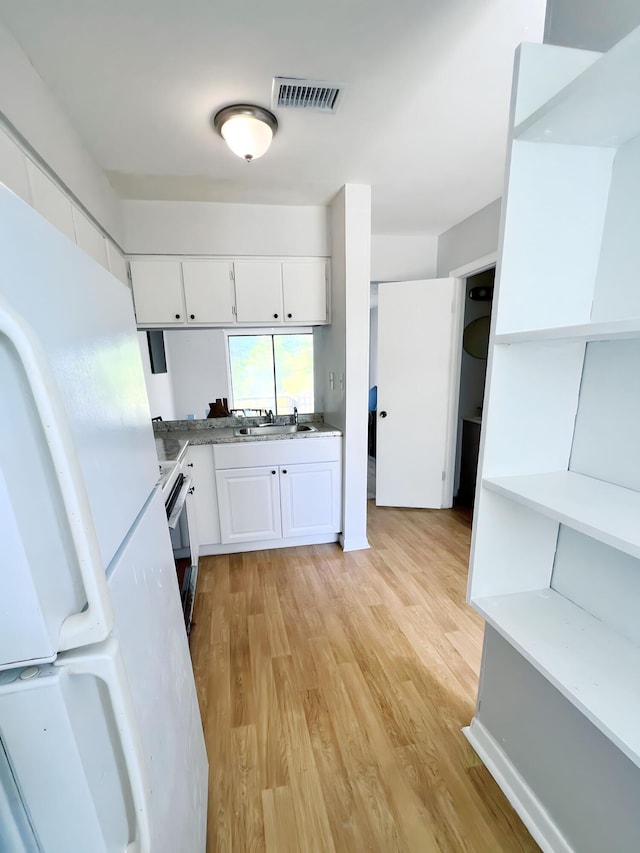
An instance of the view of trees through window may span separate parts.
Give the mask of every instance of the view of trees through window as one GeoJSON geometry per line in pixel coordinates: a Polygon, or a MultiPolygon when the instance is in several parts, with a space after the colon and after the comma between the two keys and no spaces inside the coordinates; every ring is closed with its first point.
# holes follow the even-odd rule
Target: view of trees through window
{"type": "Polygon", "coordinates": [[[270,409],[276,414],[291,414],[295,405],[300,413],[314,412],[313,339],[312,333],[299,334],[229,335],[228,340],[232,390],[233,408],[249,410],[270,409]]]}

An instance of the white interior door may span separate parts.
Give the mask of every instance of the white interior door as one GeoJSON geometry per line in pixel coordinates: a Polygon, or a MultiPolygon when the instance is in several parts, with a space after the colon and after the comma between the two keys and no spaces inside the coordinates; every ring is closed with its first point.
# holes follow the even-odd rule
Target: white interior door
{"type": "Polygon", "coordinates": [[[378,293],[378,385],[377,408],[376,505],[435,508],[452,505],[452,469],[455,444],[453,436],[458,398],[462,296],[462,281],[451,278],[380,283],[378,293]]]}

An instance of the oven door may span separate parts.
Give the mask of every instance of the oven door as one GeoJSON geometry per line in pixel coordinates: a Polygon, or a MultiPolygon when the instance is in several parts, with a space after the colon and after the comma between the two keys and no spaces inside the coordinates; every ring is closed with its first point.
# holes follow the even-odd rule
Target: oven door
{"type": "Polygon", "coordinates": [[[194,499],[193,495],[195,490],[191,477],[184,476],[177,498],[168,517],[168,521],[179,584],[186,629],[189,634],[194,604],[198,570],[199,544],[194,499]]]}

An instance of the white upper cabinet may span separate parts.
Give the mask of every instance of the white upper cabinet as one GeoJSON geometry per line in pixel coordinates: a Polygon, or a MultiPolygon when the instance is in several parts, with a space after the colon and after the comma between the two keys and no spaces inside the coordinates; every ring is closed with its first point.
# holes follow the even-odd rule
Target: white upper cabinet
{"type": "Polygon", "coordinates": [[[75,242],[75,230],[72,205],[68,197],[30,160],[27,165],[32,194],[33,206],[41,215],[68,237],[75,242]]]}
{"type": "Polygon", "coordinates": [[[4,131],[0,130],[0,181],[29,204],[31,203],[31,193],[27,170],[27,158],[20,148],[4,131]]]}
{"type": "Polygon", "coordinates": [[[182,270],[185,296],[186,318],[188,323],[229,324],[234,323],[234,295],[232,269],[231,263],[226,261],[194,260],[182,262],[182,270]]]}
{"type": "Polygon", "coordinates": [[[93,258],[102,266],[107,269],[109,268],[108,264],[106,242],[104,237],[99,231],[75,206],[72,211],[75,229],[76,242],[79,247],[93,258]]]}
{"type": "Polygon", "coordinates": [[[327,263],[323,261],[288,261],[282,263],[282,279],[285,322],[301,324],[305,323],[324,324],[327,320],[327,263]]]}
{"type": "Polygon", "coordinates": [[[278,323],[282,321],[283,317],[282,284],[282,264],[277,261],[242,261],[234,263],[237,322],[256,323],[278,323]]]}
{"type": "Polygon", "coordinates": [[[170,326],[183,323],[185,319],[185,312],[183,296],[181,263],[177,261],[134,260],[130,263],[137,321],[139,325],[153,324],[170,326]]]}
{"type": "Polygon", "coordinates": [[[301,326],[325,324],[329,322],[328,293],[328,263],[326,259],[263,259],[183,258],[178,260],[155,258],[137,258],[131,261],[131,276],[138,325],[142,327],[174,327],[180,325],[193,327],[232,326],[283,326],[287,324],[301,326]]]}
{"type": "Polygon", "coordinates": [[[127,263],[125,258],[112,241],[107,241],[107,245],[108,267],[113,276],[129,287],[129,281],[127,269],[127,263]]]}

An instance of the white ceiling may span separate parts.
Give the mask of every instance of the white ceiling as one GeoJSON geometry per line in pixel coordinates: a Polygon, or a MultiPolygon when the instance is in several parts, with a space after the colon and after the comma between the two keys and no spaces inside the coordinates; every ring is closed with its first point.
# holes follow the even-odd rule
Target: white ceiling
{"type": "Polygon", "coordinates": [[[120,195],[126,198],[203,200],[234,202],[302,204],[325,203],[345,182],[368,183],[373,187],[373,232],[391,234],[440,233],[501,195],[514,49],[522,41],[542,41],[545,0],[273,0],[0,0],[1,16],[120,195]],[[211,114],[230,102],[250,102],[269,107],[273,76],[307,77],[344,83],[344,96],[336,116],[279,110],[280,129],[267,155],[249,166],[234,156],[210,127],[211,114]]]}

